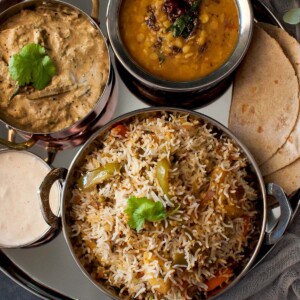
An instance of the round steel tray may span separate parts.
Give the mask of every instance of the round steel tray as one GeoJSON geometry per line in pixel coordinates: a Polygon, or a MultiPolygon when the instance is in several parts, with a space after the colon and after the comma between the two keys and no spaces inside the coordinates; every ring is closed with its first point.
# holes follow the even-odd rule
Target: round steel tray
{"type": "MultiPolygon", "coordinates": [[[[61,235],[53,241],[45,245],[38,248],[13,250],[0,250],[0,270],[21,286],[38,296],[45,299],[96,299],[107,300],[108,298],[99,291],[82,275],[67,251],[65,241],[61,235]],[[47,279],[51,274],[52,282],[47,279]]],[[[147,107],[145,103],[139,100],[139,95],[135,93],[134,89],[128,84],[128,90],[124,84],[120,81],[120,93],[118,99],[118,105],[116,109],[115,116],[140,108],[147,107]]],[[[231,88],[229,88],[219,99],[200,111],[216,119],[223,124],[227,125],[229,110],[231,99],[231,88]]],[[[252,3],[256,20],[273,24],[282,27],[280,23],[267,7],[258,0],[253,0],[252,3]]],[[[54,166],[67,167],[79,148],[75,148],[58,154],[54,162],[54,166]]],[[[75,0],[66,0],[72,4],[88,12],[92,9],[89,1],[75,0]]],[[[256,265],[273,249],[264,245],[256,262],[256,265]]],[[[291,203],[295,212],[299,207],[299,192],[291,199],[291,203]]],[[[101,3],[101,20],[105,20],[105,10],[108,0],[103,0],[101,3]]],[[[0,124],[0,136],[6,136],[7,132],[6,128],[0,124]]],[[[46,154],[40,149],[34,149],[32,151],[43,157],[46,154]]],[[[106,33],[105,26],[103,21],[102,28],[105,35],[106,33]]],[[[0,0],[0,9],[3,8],[3,0],[0,0]]],[[[11,0],[11,3],[15,3],[15,0],[11,0]]],[[[120,80],[117,73],[117,80],[120,80]]]]}

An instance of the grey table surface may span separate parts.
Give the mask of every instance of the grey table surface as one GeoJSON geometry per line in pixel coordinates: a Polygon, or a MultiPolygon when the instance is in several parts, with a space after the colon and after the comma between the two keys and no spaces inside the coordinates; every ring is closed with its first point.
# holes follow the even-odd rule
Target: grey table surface
{"type": "Polygon", "coordinates": [[[39,299],[38,297],[32,294],[14,282],[9,278],[7,276],[0,272],[0,300],[7,300],[11,299],[12,300],[30,300],[39,299]]]}
{"type": "MultiPolygon", "coordinates": [[[[7,276],[0,272],[0,300],[34,300],[39,298],[21,287],[16,283],[9,278],[7,276]]],[[[291,0],[260,0],[263,2],[269,7],[280,20],[282,19],[282,14],[287,10],[292,7],[300,7],[300,0],[295,1],[291,0]]],[[[297,36],[299,41],[300,36],[300,32],[299,28],[287,26],[287,30],[291,33],[297,36]]],[[[3,5],[3,0],[0,0],[0,7],[2,3],[3,5]]],[[[12,0],[13,3],[17,1],[12,0]]]]}

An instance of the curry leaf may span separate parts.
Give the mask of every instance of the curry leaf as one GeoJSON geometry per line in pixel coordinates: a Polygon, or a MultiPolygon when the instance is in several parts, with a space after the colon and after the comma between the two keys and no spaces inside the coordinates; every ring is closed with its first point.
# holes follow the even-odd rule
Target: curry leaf
{"type": "Polygon", "coordinates": [[[300,8],[293,8],[284,14],[283,19],[286,23],[290,24],[295,25],[299,23],[300,23],[300,8]]]}
{"type": "Polygon", "coordinates": [[[189,36],[193,31],[195,26],[195,22],[198,18],[199,12],[199,0],[195,0],[188,11],[177,18],[170,27],[167,28],[167,32],[171,31],[173,32],[173,36],[176,37],[182,36],[184,38],[188,38],[189,36]]]}
{"type": "Polygon", "coordinates": [[[158,54],[159,64],[161,64],[165,61],[165,57],[163,53],[159,52],[158,54]]]}
{"type": "Polygon", "coordinates": [[[45,49],[40,45],[31,43],[27,45],[22,48],[20,52],[16,54],[10,59],[9,64],[9,71],[12,78],[16,81],[18,86],[23,86],[28,84],[32,84],[36,89],[41,90],[45,88],[50,82],[52,78],[57,72],[56,68],[53,62],[47,54],[45,49]]]}
{"type": "Polygon", "coordinates": [[[128,200],[128,204],[125,212],[129,217],[128,221],[128,225],[132,228],[137,230],[138,233],[143,227],[145,221],[155,222],[160,221],[167,217],[166,210],[161,202],[155,202],[145,197],[141,198],[137,198],[132,195],[128,200]]]}

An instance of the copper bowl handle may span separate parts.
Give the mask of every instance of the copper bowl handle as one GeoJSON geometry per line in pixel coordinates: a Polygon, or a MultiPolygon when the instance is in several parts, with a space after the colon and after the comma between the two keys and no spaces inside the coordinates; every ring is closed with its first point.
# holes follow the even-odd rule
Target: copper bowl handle
{"type": "Polygon", "coordinates": [[[40,205],[43,217],[46,222],[51,228],[55,229],[59,229],[61,226],[61,218],[57,216],[53,213],[51,209],[49,200],[50,192],[51,188],[56,181],[59,180],[64,180],[66,177],[68,170],[63,168],[55,168],[48,173],[41,185],[39,189],[40,205]]]}
{"type": "Polygon", "coordinates": [[[8,148],[16,150],[25,150],[30,148],[36,144],[37,143],[37,139],[33,137],[31,137],[31,138],[24,142],[18,143],[13,141],[9,141],[5,139],[0,138],[0,145],[2,145],[8,148]]]}
{"type": "Polygon", "coordinates": [[[281,238],[285,232],[292,218],[293,212],[288,199],[285,194],[282,188],[278,185],[274,183],[271,183],[266,186],[267,194],[268,195],[272,196],[278,201],[280,208],[281,212],[280,217],[277,224],[276,225],[270,232],[266,232],[265,235],[265,244],[269,245],[273,245],[277,243],[281,238]]]}
{"type": "MultiPolygon", "coordinates": [[[[92,0],[92,9],[91,16],[98,24],[99,22],[99,0],[92,0]]],[[[22,1],[18,0],[0,0],[0,12],[1,12],[9,8],[9,7],[18,3],[22,1]]]]}
{"type": "Polygon", "coordinates": [[[20,2],[20,0],[0,0],[0,12],[1,12],[7,9],[11,6],[16,4],[20,2]]]}
{"type": "Polygon", "coordinates": [[[100,20],[99,15],[99,7],[100,5],[99,0],[92,0],[92,9],[91,16],[94,21],[99,24],[100,23],[99,18],[100,20]]]}

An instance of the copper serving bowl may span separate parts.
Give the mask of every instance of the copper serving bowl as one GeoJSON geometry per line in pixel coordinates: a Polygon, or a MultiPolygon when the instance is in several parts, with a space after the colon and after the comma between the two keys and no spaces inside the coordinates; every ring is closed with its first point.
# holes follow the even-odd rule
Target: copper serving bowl
{"type": "MultiPolygon", "coordinates": [[[[105,109],[107,104],[113,93],[115,88],[115,77],[113,68],[110,60],[110,56],[108,56],[109,62],[109,73],[107,81],[103,91],[92,110],[83,118],[72,125],[59,131],[42,133],[30,132],[18,127],[12,125],[6,120],[0,120],[3,123],[9,128],[27,140],[21,143],[15,143],[10,137],[9,140],[0,139],[0,144],[13,149],[20,150],[24,150],[29,148],[38,143],[44,146],[63,148],[65,144],[69,147],[74,145],[75,146],[84,142],[87,138],[90,128],[94,126],[105,109]]],[[[52,7],[66,7],[78,12],[83,18],[87,19],[90,23],[99,33],[102,37],[106,45],[107,53],[109,53],[108,46],[105,38],[99,26],[98,20],[99,6],[99,0],[92,0],[93,8],[90,16],[78,8],[65,2],[57,0],[29,0],[31,1],[24,0],[19,3],[10,7],[0,14],[0,22],[1,24],[14,15],[20,12],[22,9],[31,8],[41,5],[52,7]]]]}
{"type": "Polygon", "coordinates": [[[47,176],[41,186],[40,191],[42,211],[46,222],[54,229],[62,229],[71,254],[81,270],[103,293],[115,299],[122,299],[115,293],[114,293],[103,284],[95,280],[82,265],[74,250],[71,239],[70,200],[72,196],[72,190],[78,174],[79,165],[81,166],[87,155],[93,149],[95,140],[99,140],[104,136],[119,123],[128,121],[133,117],[141,115],[152,117],[158,116],[162,111],[171,113],[188,114],[213,126],[219,134],[224,134],[233,140],[247,158],[250,164],[251,171],[254,176],[254,180],[257,184],[259,214],[260,216],[259,224],[261,224],[259,230],[260,234],[249,261],[243,269],[231,283],[223,290],[212,297],[218,297],[224,292],[233,287],[251,268],[254,264],[261,247],[264,243],[270,245],[277,243],[284,233],[292,217],[292,210],[288,200],[283,191],[278,185],[272,184],[265,186],[257,164],[248,150],[228,129],[216,121],[202,114],[187,110],[164,107],[157,109],[149,108],[136,111],[121,116],[110,122],[94,134],[85,144],[73,160],[68,170],[63,168],[57,168],[52,170],[47,176]],[[58,179],[63,185],[60,208],[61,218],[52,213],[49,204],[49,194],[51,187],[58,179]],[[272,225],[267,215],[270,210],[267,206],[267,196],[271,195],[275,197],[279,204],[281,209],[281,216],[277,223],[272,225]],[[270,227],[267,233],[266,227],[270,227]]]}

